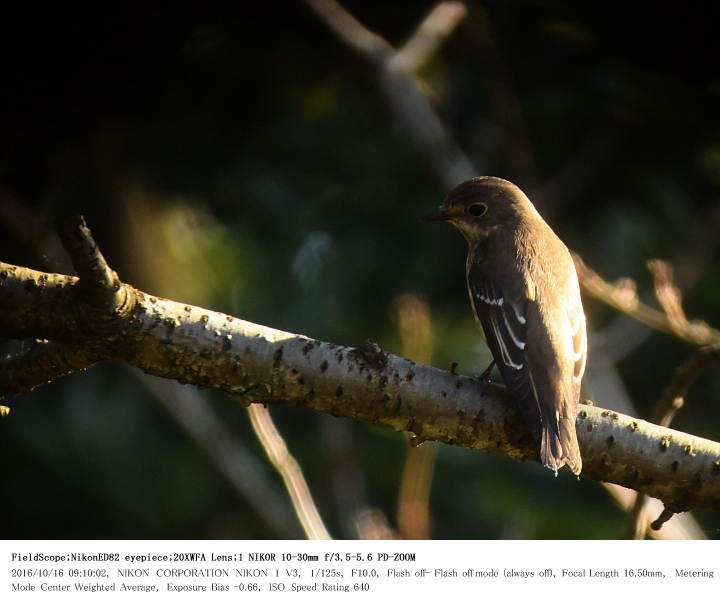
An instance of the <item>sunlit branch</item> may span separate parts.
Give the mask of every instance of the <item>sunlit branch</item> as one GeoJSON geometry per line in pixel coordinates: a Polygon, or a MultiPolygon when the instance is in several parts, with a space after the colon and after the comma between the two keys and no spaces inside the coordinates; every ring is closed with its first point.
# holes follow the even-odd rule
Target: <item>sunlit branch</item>
{"type": "MultiPolygon", "coordinates": [[[[476,380],[419,364],[385,352],[372,342],[353,349],[237,319],[229,315],[146,294],[122,282],[90,285],[112,289],[112,296],[94,295],[77,278],[40,272],[0,263],[0,335],[8,338],[49,338],[84,351],[90,360],[111,359],[133,365],[147,373],[199,386],[221,390],[247,403],[286,404],[347,417],[414,434],[416,443],[433,440],[506,455],[519,460],[538,460],[538,449],[504,387],[492,386],[484,391],[476,380]]],[[[661,499],[669,510],[678,511],[701,507],[720,508],[720,444],[599,408],[583,406],[578,417],[578,434],[584,463],[583,476],[625,485],[661,499]]],[[[0,372],[0,396],[12,395],[30,388],[26,383],[19,384],[0,372]]],[[[93,246],[85,248],[94,259],[93,246]]]]}
{"type": "Polygon", "coordinates": [[[324,524],[313,499],[301,469],[295,458],[291,455],[282,437],[275,426],[269,412],[263,405],[251,404],[247,409],[253,427],[269,459],[282,478],[292,502],[297,516],[308,538],[314,540],[327,540],[332,539],[324,524]]]}
{"type": "Polygon", "coordinates": [[[669,334],[696,346],[703,346],[720,344],[720,332],[700,320],[688,320],[676,315],[670,320],[665,312],[654,308],[640,301],[634,282],[627,278],[611,283],[604,280],[594,271],[586,265],[578,255],[573,255],[581,287],[586,294],[629,316],[655,330],[669,334]]]}

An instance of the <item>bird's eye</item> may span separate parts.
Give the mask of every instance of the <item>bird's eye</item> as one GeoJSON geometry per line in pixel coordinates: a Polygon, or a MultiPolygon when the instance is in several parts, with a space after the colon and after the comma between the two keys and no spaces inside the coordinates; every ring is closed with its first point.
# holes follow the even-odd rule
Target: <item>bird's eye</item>
{"type": "Polygon", "coordinates": [[[487,212],[488,208],[486,204],[480,203],[472,203],[467,209],[468,213],[475,217],[481,217],[487,212]]]}

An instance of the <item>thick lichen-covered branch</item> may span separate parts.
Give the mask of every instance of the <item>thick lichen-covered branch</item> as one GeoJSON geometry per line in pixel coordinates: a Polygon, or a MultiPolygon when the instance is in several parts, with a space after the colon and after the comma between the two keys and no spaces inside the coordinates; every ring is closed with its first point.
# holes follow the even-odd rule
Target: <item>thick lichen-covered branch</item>
{"type": "MultiPolygon", "coordinates": [[[[53,351],[72,350],[72,359],[57,363],[57,377],[105,358],[124,362],[151,374],[202,387],[220,389],[247,403],[285,404],[352,418],[416,435],[415,442],[434,440],[526,460],[537,460],[538,450],[505,389],[494,385],[484,392],[476,380],[423,365],[386,353],[370,342],[354,349],[247,322],[229,315],[149,295],[121,282],[111,285],[120,295],[113,298],[121,309],[107,308],[105,299],[99,311],[77,278],[0,264],[0,335],[6,338],[40,338],[58,344],[44,357],[51,363],[53,351]]],[[[720,444],[598,408],[584,405],[577,422],[583,461],[583,476],[628,486],[663,500],[673,511],[701,507],[720,508],[720,444]]],[[[29,363],[24,377],[15,358],[12,373],[0,367],[0,397],[26,391],[54,378],[52,363],[43,370],[37,383],[28,380],[35,366],[29,363]]]]}

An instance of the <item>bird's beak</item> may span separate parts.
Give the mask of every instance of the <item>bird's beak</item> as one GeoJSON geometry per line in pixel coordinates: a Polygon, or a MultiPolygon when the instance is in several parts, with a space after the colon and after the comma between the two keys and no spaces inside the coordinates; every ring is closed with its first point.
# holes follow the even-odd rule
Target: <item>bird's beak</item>
{"type": "Polygon", "coordinates": [[[422,219],[427,222],[431,222],[446,221],[450,219],[450,216],[445,209],[441,207],[436,211],[426,215],[422,219]]]}

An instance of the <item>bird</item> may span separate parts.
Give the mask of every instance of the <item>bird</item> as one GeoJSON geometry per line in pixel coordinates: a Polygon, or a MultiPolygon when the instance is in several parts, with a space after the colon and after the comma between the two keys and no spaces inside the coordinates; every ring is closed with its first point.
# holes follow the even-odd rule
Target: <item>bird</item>
{"type": "Polygon", "coordinates": [[[466,267],[467,286],[473,312],[484,333],[494,360],[480,378],[488,381],[493,365],[497,365],[501,375],[519,407],[525,422],[540,445],[540,458],[543,465],[556,473],[565,465],[577,476],[581,474],[582,462],[575,424],[587,354],[586,324],[574,262],[567,247],[544,220],[520,188],[507,180],[490,176],[481,176],[462,182],[448,194],[438,211],[426,216],[426,220],[449,222],[461,232],[468,244],[466,267]]]}

